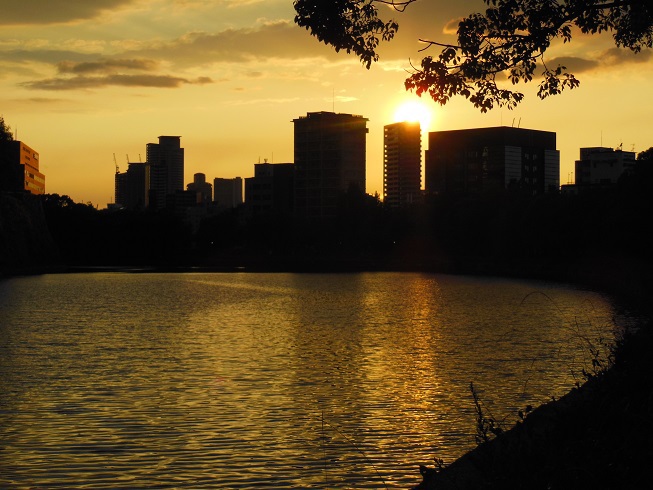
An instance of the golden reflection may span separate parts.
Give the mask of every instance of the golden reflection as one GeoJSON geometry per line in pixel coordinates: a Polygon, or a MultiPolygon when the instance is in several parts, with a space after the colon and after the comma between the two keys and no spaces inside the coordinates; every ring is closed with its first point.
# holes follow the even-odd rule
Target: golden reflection
{"type": "Polygon", "coordinates": [[[284,476],[277,489],[323,484],[325,466],[333,487],[379,485],[379,472],[388,486],[405,487],[414,483],[416,465],[440,457],[449,461],[473,446],[474,418],[468,382],[473,381],[483,399],[500,416],[568,389],[574,381],[569,368],[578,364],[586,342],[607,337],[614,327],[611,304],[597,294],[541,283],[422,274],[373,273],[367,274],[106,274],[44,276],[11,281],[12,294],[0,294],[2,356],[0,360],[0,450],[4,463],[0,486],[17,483],[22,487],[70,486],[77,481],[93,481],[94,488],[111,487],[117,480],[138,489],[163,483],[193,487],[250,488],[269,481],[271,467],[284,476]]]}

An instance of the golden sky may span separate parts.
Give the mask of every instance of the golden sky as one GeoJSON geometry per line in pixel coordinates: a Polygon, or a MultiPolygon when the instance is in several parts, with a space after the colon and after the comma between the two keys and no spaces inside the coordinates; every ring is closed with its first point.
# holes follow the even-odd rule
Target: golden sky
{"type": "MultiPolygon", "coordinates": [[[[253,176],[253,164],[266,159],[275,163],[293,162],[293,119],[308,112],[329,111],[358,114],[368,117],[367,164],[367,193],[383,192],[383,125],[394,122],[394,114],[403,102],[418,98],[405,92],[403,84],[412,61],[416,66],[421,58],[419,37],[454,42],[450,27],[455,19],[486,8],[481,0],[420,0],[403,14],[392,14],[400,24],[397,38],[380,50],[381,59],[367,71],[354,56],[332,51],[293,23],[294,11],[291,0],[0,0],[0,113],[18,137],[40,154],[41,170],[46,176],[46,192],[66,194],[79,202],[90,202],[102,208],[114,200],[114,153],[121,171],[126,170],[127,161],[145,160],[145,145],[164,135],[180,135],[185,152],[185,182],[190,182],[194,173],[203,171],[208,179],[253,176]]],[[[560,57],[582,82],[579,88],[542,101],[536,97],[537,84],[522,86],[527,98],[516,110],[496,109],[484,115],[461,98],[442,107],[422,97],[421,101],[431,114],[430,131],[509,125],[556,132],[561,158],[561,184],[573,178],[573,165],[581,147],[604,145],[639,152],[653,146],[651,111],[653,107],[653,60],[650,49],[637,55],[615,47],[610,36],[584,36],[577,33],[570,44],[556,43],[547,55],[549,63],[560,57]]]]}

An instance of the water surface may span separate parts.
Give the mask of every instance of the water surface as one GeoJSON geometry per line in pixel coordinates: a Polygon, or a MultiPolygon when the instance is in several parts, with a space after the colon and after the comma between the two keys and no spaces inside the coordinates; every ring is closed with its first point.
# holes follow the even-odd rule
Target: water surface
{"type": "Polygon", "coordinates": [[[98,273],[11,278],[0,282],[0,488],[406,488],[420,481],[417,465],[441,458],[449,462],[474,446],[474,409],[468,384],[473,381],[489,414],[509,425],[517,421],[517,410],[562,395],[581,379],[580,369],[592,365],[588,347],[610,339],[622,322],[606,296],[553,283],[409,273],[328,274],[140,274],[98,273]]]}

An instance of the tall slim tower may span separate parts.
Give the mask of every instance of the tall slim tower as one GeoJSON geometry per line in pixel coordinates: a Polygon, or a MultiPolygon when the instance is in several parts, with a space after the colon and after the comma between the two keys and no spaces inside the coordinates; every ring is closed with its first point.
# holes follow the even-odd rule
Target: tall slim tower
{"type": "Polygon", "coordinates": [[[172,194],[176,191],[184,191],[184,149],[180,147],[180,136],[159,136],[159,144],[149,143],[146,146],[146,160],[149,170],[149,205],[160,209],[165,206],[166,196],[172,194]]]}
{"type": "Polygon", "coordinates": [[[419,122],[399,122],[384,126],[384,202],[392,207],[399,207],[409,205],[418,201],[421,191],[421,130],[419,122]]]}
{"type": "Polygon", "coordinates": [[[295,212],[298,217],[306,219],[319,219],[334,217],[341,194],[354,189],[364,193],[366,189],[366,136],[368,132],[366,125],[368,120],[362,116],[329,112],[314,112],[293,120],[294,126],[295,199],[295,212]]]}

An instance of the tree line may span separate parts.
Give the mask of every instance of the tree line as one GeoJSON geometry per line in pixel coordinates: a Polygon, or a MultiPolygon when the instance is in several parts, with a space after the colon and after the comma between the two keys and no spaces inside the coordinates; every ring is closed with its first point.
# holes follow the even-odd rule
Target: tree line
{"type": "Polygon", "coordinates": [[[653,207],[650,197],[653,190],[653,152],[652,148],[639,154],[636,167],[611,188],[591,189],[577,195],[551,194],[532,196],[510,190],[480,195],[426,197],[424,202],[408,208],[388,208],[375,196],[354,192],[343,194],[335,216],[322,222],[298,223],[292,215],[252,215],[245,205],[207,216],[195,228],[181,216],[166,210],[98,210],[90,204],[75,203],[70,197],[50,194],[38,197],[48,231],[60,262],[67,265],[106,266],[145,265],[163,267],[186,266],[272,270],[359,270],[368,269],[465,271],[492,272],[501,268],[517,273],[538,267],[543,271],[568,267],[589,260],[606,262],[614,258],[649,259],[653,245],[648,226],[653,207]]]}

